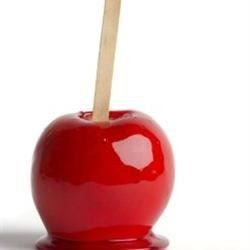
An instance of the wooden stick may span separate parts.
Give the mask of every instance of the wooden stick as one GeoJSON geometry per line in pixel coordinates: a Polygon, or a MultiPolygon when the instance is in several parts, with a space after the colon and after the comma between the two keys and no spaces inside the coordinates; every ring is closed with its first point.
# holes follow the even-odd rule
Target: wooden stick
{"type": "Polygon", "coordinates": [[[105,6],[103,20],[102,32],[100,44],[100,48],[96,82],[95,97],[93,111],[93,120],[97,122],[102,121],[109,121],[109,108],[111,92],[112,81],[113,75],[114,62],[116,46],[118,30],[121,4],[121,0],[105,0],[105,6]]]}

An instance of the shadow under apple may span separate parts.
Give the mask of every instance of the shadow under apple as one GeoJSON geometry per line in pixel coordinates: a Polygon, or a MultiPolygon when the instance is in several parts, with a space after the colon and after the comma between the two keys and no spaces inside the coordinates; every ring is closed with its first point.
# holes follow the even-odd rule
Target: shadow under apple
{"type": "Polygon", "coordinates": [[[37,232],[27,231],[20,232],[22,231],[9,231],[5,232],[0,232],[0,249],[3,250],[34,250],[36,241],[45,233],[41,232],[37,232]]]}

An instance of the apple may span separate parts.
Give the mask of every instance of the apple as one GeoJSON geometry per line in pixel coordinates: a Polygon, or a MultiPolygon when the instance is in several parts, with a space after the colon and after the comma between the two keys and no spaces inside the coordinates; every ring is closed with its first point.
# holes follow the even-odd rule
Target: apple
{"type": "Polygon", "coordinates": [[[92,122],[92,112],[81,112],[60,117],[51,123],[45,130],[38,141],[34,154],[32,172],[32,183],[33,197],[40,216],[48,232],[49,237],[40,241],[37,245],[38,249],[141,249],[164,249],[167,245],[167,241],[157,237],[152,233],[152,228],[167,204],[172,190],[174,178],[174,169],[173,156],[170,144],[163,130],[149,116],[137,111],[111,111],[109,122],[92,122]]]}

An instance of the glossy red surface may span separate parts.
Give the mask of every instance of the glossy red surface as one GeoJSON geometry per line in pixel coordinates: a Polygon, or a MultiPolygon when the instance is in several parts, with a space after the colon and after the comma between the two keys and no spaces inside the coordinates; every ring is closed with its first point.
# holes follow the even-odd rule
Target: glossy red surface
{"type": "MultiPolygon", "coordinates": [[[[163,249],[156,246],[152,248],[155,237],[151,236],[151,228],[159,217],[168,202],[172,189],[174,176],[173,157],[171,147],[162,129],[147,115],[134,111],[118,111],[110,113],[110,121],[105,123],[96,123],[91,120],[91,113],[79,113],[67,115],[59,118],[50,124],[43,133],[36,147],[33,160],[32,179],[33,195],[36,206],[50,237],[38,245],[40,249],[60,249],[51,246],[59,245],[58,240],[63,244],[63,242],[83,242],[77,247],[71,249],[81,249],[82,244],[96,244],[93,242],[131,242],[144,242],[141,247],[133,248],[109,248],[113,249],[163,249]],[[145,247],[145,241],[150,243],[145,247]]],[[[83,249],[95,249],[89,247],[83,249]]]]}

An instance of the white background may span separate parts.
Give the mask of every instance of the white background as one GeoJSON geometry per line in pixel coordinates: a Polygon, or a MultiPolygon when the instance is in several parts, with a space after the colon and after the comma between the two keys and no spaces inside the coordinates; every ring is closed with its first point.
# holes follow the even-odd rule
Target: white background
{"type": "MultiPolygon", "coordinates": [[[[155,228],[156,232],[167,236],[171,241],[171,250],[250,250],[250,99],[249,66],[249,10],[248,1],[242,0],[123,0],[120,31],[112,97],[112,109],[136,109],[146,112],[156,119],[166,131],[173,145],[176,161],[176,183],[171,202],[155,228]]],[[[43,232],[43,227],[33,205],[30,189],[30,170],[33,149],[37,139],[43,129],[52,119],[63,114],[83,110],[90,110],[92,105],[103,5],[103,1],[97,0],[45,0],[41,1],[27,0],[0,0],[0,249],[31,249],[34,242],[43,232]]]]}

